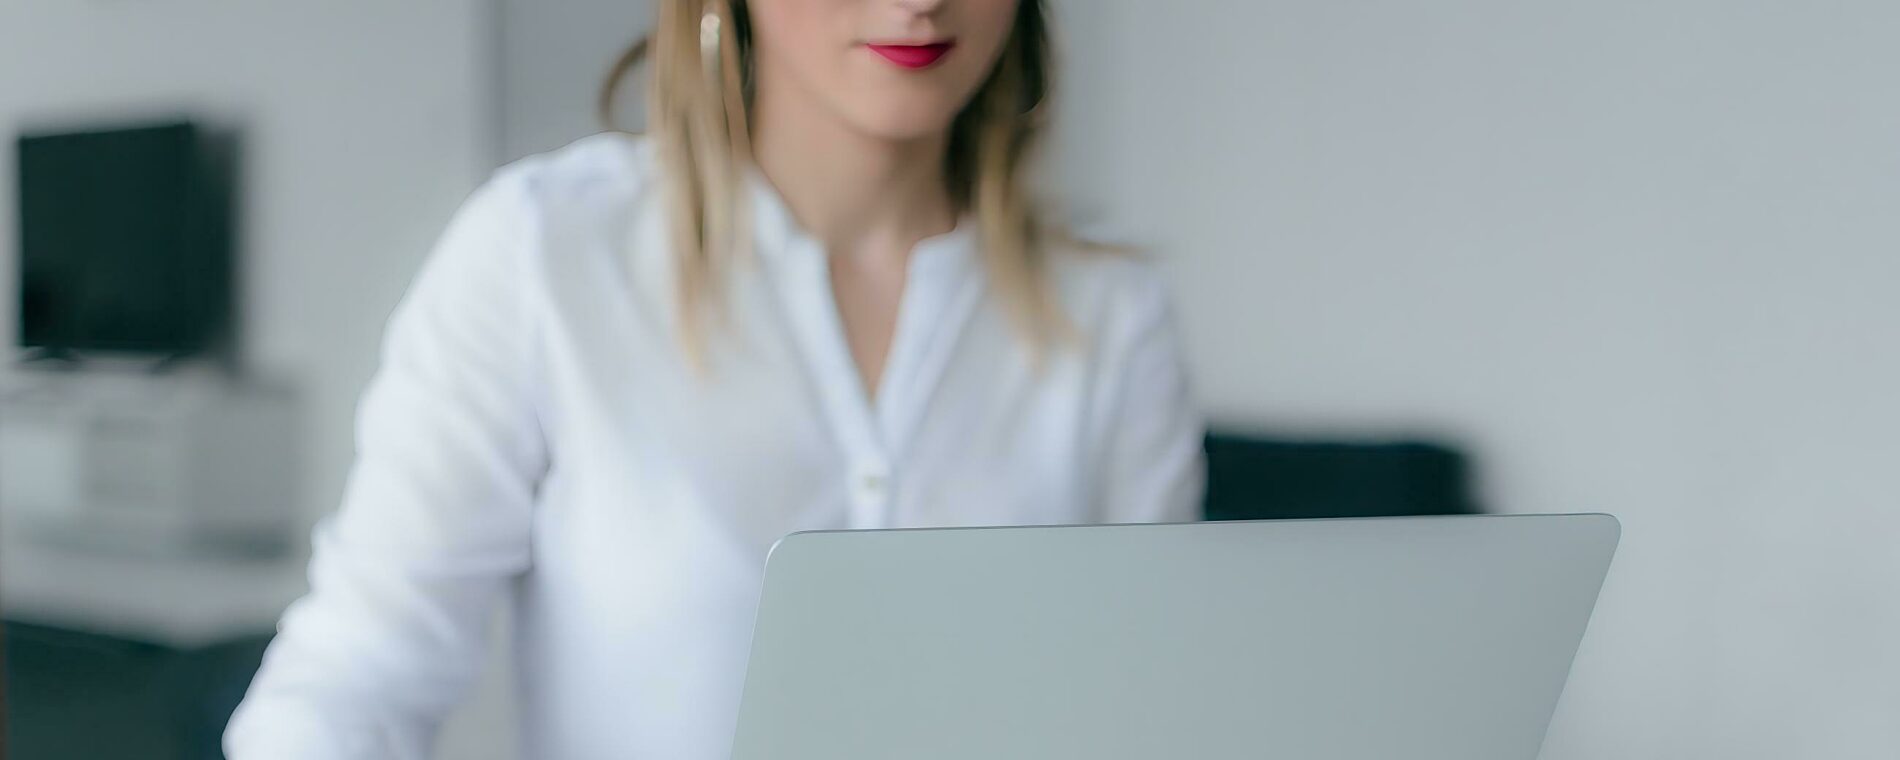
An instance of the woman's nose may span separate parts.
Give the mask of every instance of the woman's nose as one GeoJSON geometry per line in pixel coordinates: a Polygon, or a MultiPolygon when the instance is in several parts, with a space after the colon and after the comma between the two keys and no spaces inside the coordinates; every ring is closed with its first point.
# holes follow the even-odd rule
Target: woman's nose
{"type": "Polygon", "coordinates": [[[890,0],[894,5],[903,10],[913,14],[922,15],[927,15],[935,12],[945,4],[946,0],[890,0]]]}

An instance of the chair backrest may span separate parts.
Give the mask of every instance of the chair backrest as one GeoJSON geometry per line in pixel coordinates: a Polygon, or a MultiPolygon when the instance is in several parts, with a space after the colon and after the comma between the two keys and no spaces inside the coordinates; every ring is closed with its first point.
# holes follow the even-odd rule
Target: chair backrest
{"type": "Polygon", "coordinates": [[[1468,458],[1460,452],[1442,444],[1412,441],[1359,443],[1339,441],[1298,441],[1215,431],[1206,438],[1209,483],[1204,503],[1204,517],[1209,520],[1228,520],[1471,514],[1482,512],[1470,493],[1468,458]]]}

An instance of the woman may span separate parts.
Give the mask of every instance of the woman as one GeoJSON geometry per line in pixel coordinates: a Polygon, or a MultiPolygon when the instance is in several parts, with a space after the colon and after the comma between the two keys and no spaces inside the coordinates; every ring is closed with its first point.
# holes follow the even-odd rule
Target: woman
{"type": "Polygon", "coordinates": [[[1201,491],[1200,428],[1187,396],[1162,290],[1149,268],[1130,256],[1081,249],[1046,231],[1025,193],[1024,165],[1049,85],[1044,9],[1034,0],[661,0],[651,48],[650,137],[606,133],[503,168],[465,202],[389,324],[381,368],[359,408],[358,456],[341,510],[316,532],[310,595],[293,606],[226,738],[234,759],[426,757],[435,727],[473,679],[491,606],[504,599],[513,612],[525,758],[717,758],[729,748],[764,558],[777,537],[802,529],[982,524],[1191,520],[1201,491]]]}

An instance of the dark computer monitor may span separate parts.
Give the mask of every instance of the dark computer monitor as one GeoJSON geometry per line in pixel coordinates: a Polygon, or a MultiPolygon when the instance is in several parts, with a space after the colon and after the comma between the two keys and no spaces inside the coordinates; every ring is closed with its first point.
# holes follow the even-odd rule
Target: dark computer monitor
{"type": "Polygon", "coordinates": [[[232,168],[228,151],[192,123],[182,122],[125,128],[25,135],[17,143],[20,260],[20,345],[58,355],[98,351],[178,356],[217,350],[226,342],[232,299],[232,168]]]}

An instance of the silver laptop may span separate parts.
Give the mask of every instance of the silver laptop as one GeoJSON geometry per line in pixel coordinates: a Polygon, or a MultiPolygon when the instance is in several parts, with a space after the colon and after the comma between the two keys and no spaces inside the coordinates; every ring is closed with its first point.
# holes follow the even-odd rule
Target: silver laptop
{"type": "Polygon", "coordinates": [[[1529,760],[1536,757],[1618,540],[1619,524],[1606,514],[1287,521],[1150,525],[811,532],[785,537],[769,557],[735,741],[734,760],[834,760],[970,758],[1444,760],[1529,760]]]}

